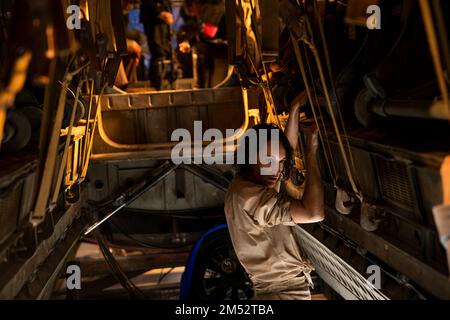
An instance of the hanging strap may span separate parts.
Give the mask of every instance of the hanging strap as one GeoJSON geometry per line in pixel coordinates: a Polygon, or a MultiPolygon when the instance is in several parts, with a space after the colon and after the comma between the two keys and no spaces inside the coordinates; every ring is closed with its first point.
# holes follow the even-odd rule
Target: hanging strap
{"type": "MultiPolygon", "coordinates": [[[[323,88],[325,96],[326,102],[327,107],[332,121],[333,126],[338,142],[340,152],[342,156],[343,161],[346,174],[351,185],[353,191],[360,201],[362,201],[362,194],[359,190],[354,179],[346,152],[344,146],[338,124],[333,109],[328,89],[325,78],[321,61],[316,47],[312,38],[308,39],[305,34],[300,40],[304,42],[313,54],[317,67],[321,84],[323,88]]],[[[312,35],[312,31],[308,23],[307,17],[305,17],[306,21],[306,25],[311,37],[312,35]]],[[[292,38],[293,43],[298,42],[293,36],[292,38]]],[[[296,56],[300,56],[300,52],[299,54],[296,56]]]]}
{"type": "MultiPolygon", "coordinates": [[[[341,109],[341,103],[339,97],[337,93],[336,85],[334,79],[333,71],[331,65],[331,60],[329,54],[328,46],[323,26],[323,21],[316,3],[314,0],[314,10],[316,18],[318,22],[320,35],[327,67],[328,71],[329,80],[331,85],[332,91],[335,97],[336,101],[336,107],[338,115],[343,132],[351,164],[354,169],[355,165],[351,150],[346,128],[343,117],[341,109]]],[[[312,28],[307,21],[310,30],[312,28]]]]}
{"type": "Polygon", "coordinates": [[[57,173],[56,185],[53,191],[53,195],[51,199],[50,206],[51,211],[56,205],[62,181],[63,175],[66,169],[68,153],[71,139],[72,131],[74,123],[77,107],[79,101],[79,97],[83,83],[85,81],[80,81],[78,85],[76,90],[75,99],[72,110],[66,139],[62,159],[60,163],[58,174],[57,173]]]}
{"type": "MultiPolygon", "coordinates": [[[[332,177],[333,182],[336,187],[336,170],[333,162],[333,167],[331,167],[328,152],[325,147],[326,144],[324,142],[325,137],[321,129],[316,112],[314,103],[312,97],[310,86],[306,72],[304,66],[303,60],[298,43],[294,38],[294,37],[291,33],[291,39],[300,69],[305,86],[306,91],[307,93],[308,99],[318,131],[319,137],[322,142],[321,144],[323,149],[323,153],[325,158],[328,169],[332,177]]],[[[331,151],[330,154],[331,157],[331,151]]]]}

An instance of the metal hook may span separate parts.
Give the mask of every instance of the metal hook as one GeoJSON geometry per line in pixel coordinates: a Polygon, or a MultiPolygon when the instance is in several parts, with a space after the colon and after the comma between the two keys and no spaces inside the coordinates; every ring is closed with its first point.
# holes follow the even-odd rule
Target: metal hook
{"type": "Polygon", "coordinates": [[[349,195],[346,191],[340,188],[337,188],[335,204],[335,207],[338,212],[344,215],[346,215],[350,214],[354,206],[354,200],[349,195]]]}

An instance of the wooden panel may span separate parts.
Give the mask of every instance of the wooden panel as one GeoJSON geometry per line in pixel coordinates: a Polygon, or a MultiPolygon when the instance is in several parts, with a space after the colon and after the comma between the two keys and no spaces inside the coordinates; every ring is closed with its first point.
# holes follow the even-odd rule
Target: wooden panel
{"type": "Polygon", "coordinates": [[[103,125],[104,129],[109,138],[118,143],[127,144],[133,144],[137,143],[136,138],[135,112],[102,112],[103,125]]]}
{"type": "Polygon", "coordinates": [[[170,134],[168,126],[168,113],[169,113],[167,108],[151,108],[146,110],[145,111],[145,116],[146,128],[145,132],[146,139],[146,143],[150,143],[167,142],[170,138],[170,134]]]}
{"type": "Polygon", "coordinates": [[[182,112],[177,108],[176,120],[177,128],[183,128],[188,129],[193,135],[194,129],[194,121],[199,120],[199,107],[195,106],[193,107],[186,107],[182,109],[182,112]]]}
{"type": "Polygon", "coordinates": [[[7,192],[0,197],[0,243],[1,243],[16,230],[16,224],[18,217],[20,209],[22,190],[23,186],[23,182],[13,188],[9,189],[7,192]]]}
{"type": "Polygon", "coordinates": [[[208,108],[209,121],[210,127],[220,129],[224,134],[226,129],[237,129],[243,121],[243,116],[242,107],[238,104],[216,104],[212,105],[209,105],[208,108]]]}
{"type": "Polygon", "coordinates": [[[97,131],[94,142],[93,157],[103,156],[111,157],[126,157],[144,150],[156,150],[151,145],[158,143],[168,143],[167,150],[169,155],[171,146],[176,143],[171,141],[171,135],[176,129],[183,128],[189,130],[193,139],[195,121],[202,121],[202,133],[209,128],[217,128],[225,134],[225,129],[237,129],[242,125],[244,118],[241,87],[232,88],[192,90],[170,92],[115,95],[105,96],[102,114],[104,132],[114,143],[131,145],[131,148],[112,147],[100,137],[97,131]]]}

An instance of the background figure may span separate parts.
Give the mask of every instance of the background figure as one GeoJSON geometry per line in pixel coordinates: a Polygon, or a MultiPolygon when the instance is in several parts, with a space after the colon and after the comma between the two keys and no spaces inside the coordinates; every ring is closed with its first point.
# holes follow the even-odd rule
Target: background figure
{"type": "Polygon", "coordinates": [[[181,29],[178,39],[179,45],[179,51],[183,54],[193,53],[193,58],[194,88],[212,87],[223,80],[227,73],[227,50],[225,20],[225,4],[224,0],[186,0],[184,5],[181,10],[180,14],[184,21],[184,25],[181,29]]]}
{"type": "Polygon", "coordinates": [[[170,26],[175,22],[172,14],[170,1],[166,0],[142,0],[141,9],[141,14],[140,19],[144,27],[144,30],[148,39],[148,44],[151,54],[151,58],[149,76],[152,86],[159,90],[161,89],[165,71],[164,60],[172,60],[171,28],[170,26]]]}
{"type": "Polygon", "coordinates": [[[147,42],[147,37],[144,31],[143,25],[140,22],[140,0],[122,0],[123,6],[123,14],[125,25],[125,32],[127,40],[127,45],[130,55],[124,59],[126,72],[130,82],[134,82],[142,80],[148,80],[149,67],[150,61],[150,53],[147,42]]]}

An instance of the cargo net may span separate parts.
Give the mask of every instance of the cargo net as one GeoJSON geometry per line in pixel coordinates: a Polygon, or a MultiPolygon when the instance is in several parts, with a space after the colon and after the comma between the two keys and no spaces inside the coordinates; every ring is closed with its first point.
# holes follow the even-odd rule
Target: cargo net
{"type": "Polygon", "coordinates": [[[324,281],[334,290],[346,300],[390,300],[385,295],[359,273],[350,265],[343,260],[301,227],[297,226],[295,229],[300,246],[314,266],[316,271],[320,278],[324,281]]]}

